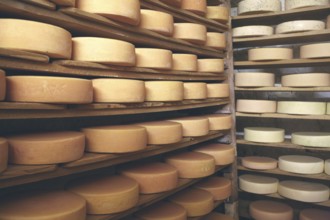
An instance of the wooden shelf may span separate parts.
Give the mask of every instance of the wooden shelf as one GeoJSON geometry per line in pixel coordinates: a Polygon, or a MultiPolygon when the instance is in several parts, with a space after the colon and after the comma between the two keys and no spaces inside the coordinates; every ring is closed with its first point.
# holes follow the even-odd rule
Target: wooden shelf
{"type": "Polygon", "coordinates": [[[330,87],[320,87],[302,88],[284,87],[267,87],[251,88],[235,87],[235,91],[240,92],[258,91],[263,92],[302,92],[330,92],[330,87]]]}
{"type": "Polygon", "coordinates": [[[293,115],[289,114],[271,113],[253,114],[244,113],[236,112],[236,117],[241,117],[260,118],[270,118],[289,119],[296,119],[313,120],[330,120],[330,115],[293,115]]]}

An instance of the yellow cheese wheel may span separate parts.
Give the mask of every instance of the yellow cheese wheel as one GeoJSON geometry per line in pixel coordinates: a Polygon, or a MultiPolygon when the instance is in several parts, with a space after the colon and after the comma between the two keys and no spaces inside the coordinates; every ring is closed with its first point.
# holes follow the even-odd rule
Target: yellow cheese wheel
{"type": "Polygon", "coordinates": [[[122,0],[118,1],[98,0],[97,1],[91,0],[77,0],[76,6],[81,10],[102,15],[111,19],[121,22],[133,25],[137,25],[140,20],[140,1],[134,0],[122,0]]]}
{"type": "Polygon", "coordinates": [[[76,3],[76,0],[51,0],[49,1],[53,2],[58,5],[63,6],[72,6],[74,7],[76,3]]]}
{"type": "Polygon", "coordinates": [[[311,147],[330,147],[330,132],[295,132],[293,133],[292,134],[292,140],[291,138],[292,143],[299,145],[311,147]]]}
{"type": "Polygon", "coordinates": [[[172,68],[172,52],[169,50],[153,48],[137,48],[135,49],[136,57],[136,66],[139,67],[149,68],[158,69],[166,69],[168,70],[172,68]]]}
{"type": "Polygon", "coordinates": [[[330,43],[319,43],[315,44],[312,44],[304,45],[300,47],[300,58],[329,58],[330,56],[330,43]]]}
{"type": "Polygon", "coordinates": [[[243,166],[250,169],[259,170],[265,170],[276,169],[277,167],[277,160],[269,157],[253,156],[246,156],[241,159],[241,162],[242,166],[243,166]]]}
{"type": "Polygon", "coordinates": [[[150,194],[163,192],[171,190],[177,187],[178,183],[178,171],[175,167],[168,164],[157,162],[149,163],[137,165],[131,166],[133,167],[126,168],[120,171],[122,175],[126,176],[135,180],[139,183],[140,193],[145,194],[150,194]]]}
{"type": "Polygon", "coordinates": [[[201,72],[208,72],[219,73],[223,73],[224,71],[224,60],[222,59],[198,59],[198,71],[201,72]]]}
{"type": "Polygon", "coordinates": [[[277,191],[279,180],[275,178],[266,176],[256,175],[245,174],[239,176],[239,186],[241,190],[251,193],[256,194],[269,194],[276,193],[277,191]]]}
{"type": "Polygon", "coordinates": [[[285,10],[289,10],[301,8],[308,7],[317,6],[328,5],[329,3],[329,1],[327,0],[286,0],[285,3],[285,10]]]}
{"type": "Polygon", "coordinates": [[[70,192],[64,191],[31,191],[33,192],[14,194],[16,195],[11,195],[2,199],[0,203],[0,219],[5,220],[55,220],[81,220],[86,218],[86,201],[81,197],[70,192]]]}
{"type": "Polygon", "coordinates": [[[7,79],[7,92],[6,96],[8,101],[19,102],[32,102],[53,103],[82,104],[91,103],[93,99],[93,91],[92,82],[88,80],[76,78],[62,77],[38,76],[8,76],[7,79]]]}
{"type": "Polygon", "coordinates": [[[184,99],[187,100],[202,99],[206,99],[207,97],[207,84],[202,82],[187,82],[185,83],[184,84],[184,99]]]}
{"type": "Polygon", "coordinates": [[[279,169],[288,172],[296,173],[301,174],[318,174],[323,172],[324,170],[324,160],[322,159],[310,156],[300,155],[284,155],[279,157],[279,161],[278,163],[279,169]]]}
{"type": "Polygon", "coordinates": [[[162,2],[175,7],[180,7],[181,5],[181,1],[183,0],[159,0],[162,2]]]}
{"type": "Polygon", "coordinates": [[[93,86],[94,102],[99,102],[122,103],[139,103],[144,102],[145,98],[145,85],[144,81],[137,80],[123,79],[92,79],[93,86]]]}
{"type": "Polygon", "coordinates": [[[187,218],[187,211],[181,206],[174,203],[166,202],[160,202],[153,205],[142,210],[135,214],[139,218],[137,219],[146,220],[186,220],[187,218]]]}
{"type": "Polygon", "coordinates": [[[276,101],[268,100],[252,100],[242,99],[238,99],[237,102],[236,107],[237,105],[236,110],[237,112],[254,113],[275,113],[276,111],[277,102],[276,101]]]}
{"type": "Polygon", "coordinates": [[[264,219],[271,220],[293,220],[294,215],[293,210],[290,206],[284,203],[274,201],[260,200],[259,201],[255,201],[251,203],[250,202],[249,211],[250,215],[256,220],[266,220],[264,219]]]}
{"type": "Polygon", "coordinates": [[[207,1],[205,0],[181,0],[181,8],[192,12],[203,16],[206,14],[207,6],[207,1]]]}
{"type": "Polygon", "coordinates": [[[208,191],[209,192],[213,195],[214,200],[224,200],[230,197],[232,189],[232,184],[230,180],[226,178],[222,177],[211,177],[207,179],[202,181],[195,185],[196,188],[208,191]]]}
{"type": "Polygon", "coordinates": [[[70,32],[56,26],[34,21],[15,19],[0,19],[1,32],[0,39],[0,47],[2,48],[15,49],[38,53],[46,55],[52,58],[59,58],[70,59],[71,57],[72,44],[70,32]]]}
{"type": "Polygon", "coordinates": [[[171,36],[173,33],[174,25],[173,16],[170,14],[164,12],[152,10],[142,9],[141,12],[141,19],[139,25],[140,29],[141,28],[147,29],[166,36],[171,36]]]}
{"type": "Polygon", "coordinates": [[[209,214],[202,219],[206,220],[235,220],[230,216],[226,215],[215,212],[213,212],[209,214]]]}
{"type": "Polygon", "coordinates": [[[308,102],[302,101],[304,102],[296,101],[278,101],[277,104],[277,111],[278,113],[287,114],[307,115],[322,115],[326,114],[326,103],[324,102],[308,102]]]}
{"type": "Polygon", "coordinates": [[[281,1],[279,0],[261,0],[257,1],[253,0],[243,0],[238,3],[238,14],[241,15],[259,14],[263,13],[272,12],[276,12],[281,11],[281,1]]]}
{"type": "Polygon", "coordinates": [[[330,74],[328,73],[305,73],[301,74],[291,74],[282,76],[281,81],[282,86],[293,87],[325,87],[330,86],[330,74]]]}
{"type": "Polygon", "coordinates": [[[330,219],[330,211],[322,210],[318,209],[314,209],[310,208],[311,209],[306,209],[302,210],[299,214],[299,220],[326,220],[330,219]]]}
{"type": "Polygon", "coordinates": [[[328,175],[330,175],[330,159],[329,159],[325,161],[325,173],[328,175]]]}
{"type": "Polygon", "coordinates": [[[276,143],[283,142],[284,140],[284,129],[279,128],[265,127],[247,127],[245,128],[244,129],[244,139],[248,141],[266,143],[276,143]]]}
{"type": "Polygon", "coordinates": [[[118,125],[116,126],[107,126],[91,127],[82,129],[82,131],[86,137],[86,151],[90,152],[105,153],[123,153],[139,151],[145,149],[147,146],[147,133],[146,128],[140,126],[132,125],[118,125]]]}
{"type": "Polygon", "coordinates": [[[199,178],[212,175],[215,171],[215,161],[213,157],[209,155],[197,152],[182,152],[184,153],[179,153],[165,158],[165,162],[177,168],[179,173],[179,177],[182,178],[199,178]]]}
{"type": "Polygon", "coordinates": [[[193,54],[173,54],[172,58],[173,58],[172,68],[173,70],[186,71],[193,71],[193,72],[197,71],[198,67],[197,66],[197,56],[193,54]]]}
{"type": "Polygon", "coordinates": [[[271,73],[259,72],[243,72],[239,73],[236,73],[235,76],[235,86],[240,87],[274,87],[275,81],[275,74],[271,73]]]}
{"type": "Polygon", "coordinates": [[[163,102],[170,101],[182,101],[184,98],[184,89],[183,82],[177,81],[146,81],[145,83],[146,95],[146,101],[165,101],[163,102]]]}
{"type": "Polygon", "coordinates": [[[251,61],[273,61],[280,60],[293,59],[293,50],[289,48],[255,48],[257,49],[252,49],[248,50],[248,59],[251,61]]]}
{"type": "Polygon", "coordinates": [[[223,23],[227,23],[229,20],[229,11],[227,7],[220,5],[216,6],[208,6],[207,9],[206,18],[210,19],[223,23]]]}
{"type": "Polygon", "coordinates": [[[230,94],[229,88],[229,84],[223,83],[208,83],[207,86],[207,90],[208,98],[225,98],[229,97],[229,92],[230,94]]]}
{"type": "Polygon", "coordinates": [[[71,182],[66,186],[67,190],[72,192],[82,197],[86,200],[87,204],[87,214],[109,214],[121,212],[130,209],[136,205],[139,199],[139,184],[135,180],[122,176],[103,176],[101,177],[88,177],[77,179],[71,182]]]}
{"type": "Polygon", "coordinates": [[[0,137],[0,173],[7,169],[8,157],[8,143],[6,139],[0,137]]]}
{"type": "Polygon", "coordinates": [[[235,149],[233,146],[224,144],[216,143],[212,143],[201,147],[194,149],[194,151],[210,155],[211,156],[215,159],[215,164],[218,165],[227,165],[233,163],[235,159],[235,153],[236,155],[235,149]]]}
{"type": "Polygon", "coordinates": [[[232,117],[231,115],[221,114],[211,114],[209,115],[204,115],[205,118],[206,116],[209,120],[209,129],[212,130],[226,130],[231,128],[232,126],[232,117]]]}
{"type": "Polygon", "coordinates": [[[296,21],[292,21],[284,22],[276,26],[275,33],[278,34],[282,34],[293,33],[309,31],[316,31],[325,29],[325,22],[317,20],[294,20],[296,21]]]}
{"type": "Polygon", "coordinates": [[[328,102],[327,105],[327,113],[325,114],[330,115],[330,102],[328,102]]]}
{"type": "Polygon", "coordinates": [[[209,121],[207,117],[191,116],[192,117],[187,117],[171,119],[170,121],[176,122],[181,124],[183,129],[183,136],[188,137],[195,137],[207,135],[209,132],[209,121]]]}
{"type": "Polygon", "coordinates": [[[85,146],[85,138],[84,134],[80,132],[70,131],[63,131],[59,132],[49,132],[43,133],[25,134],[12,136],[8,137],[9,149],[9,162],[15,164],[25,164],[29,165],[40,164],[50,164],[63,163],[72,161],[80,159],[83,155],[85,146]]]}
{"type": "Polygon", "coordinates": [[[223,33],[211,32],[207,32],[207,37],[205,46],[206,46],[220,50],[222,50],[226,48],[226,35],[223,33]]]}
{"type": "MultiPolygon", "coordinates": [[[[204,45],[206,42],[207,29],[206,28],[204,25],[192,23],[175,23],[174,26],[173,38],[185,40],[195,44],[204,45]]],[[[190,1],[192,0],[187,0],[190,1]]]]}
{"type": "Polygon", "coordinates": [[[328,14],[327,19],[327,29],[329,29],[330,27],[330,16],[328,14]]]}
{"type": "Polygon", "coordinates": [[[0,70],[0,101],[3,101],[5,99],[6,93],[6,76],[4,71],[0,70]]]}
{"type": "Polygon", "coordinates": [[[247,26],[237,27],[232,29],[233,33],[233,37],[236,38],[253,37],[268,36],[273,35],[274,31],[272,26],[258,25],[251,25],[247,26]]]}

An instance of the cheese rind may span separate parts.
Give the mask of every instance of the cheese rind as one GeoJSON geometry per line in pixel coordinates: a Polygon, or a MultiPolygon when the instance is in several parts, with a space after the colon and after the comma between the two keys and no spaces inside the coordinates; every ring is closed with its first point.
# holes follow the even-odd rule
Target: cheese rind
{"type": "Polygon", "coordinates": [[[226,178],[222,177],[211,177],[196,184],[194,187],[200,189],[205,190],[209,192],[213,195],[214,200],[224,200],[230,197],[232,189],[232,184],[230,180],[226,178]]]}
{"type": "Polygon", "coordinates": [[[268,100],[254,100],[238,99],[237,102],[236,107],[237,105],[236,110],[237,112],[252,113],[275,113],[276,111],[277,102],[276,101],[268,100]]]}
{"type": "Polygon", "coordinates": [[[239,183],[240,189],[241,189],[247,192],[257,194],[267,194],[276,193],[277,191],[279,180],[275,178],[257,175],[252,175],[246,174],[244,175],[240,175],[239,178],[239,183]]]}
{"type": "Polygon", "coordinates": [[[271,61],[282,60],[293,59],[293,50],[289,48],[258,48],[254,49],[249,49],[248,52],[248,57],[249,61],[271,61]]]}
{"type": "Polygon", "coordinates": [[[229,20],[229,12],[228,8],[224,6],[219,5],[217,6],[207,6],[206,17],[207,19],[211,19],[217,21],[221,23],[227,23],[229,20]]]}
{"type": "Polygon", "coordinates": [[[141,17],[139,25],[140,29],[141,28],[147,29],[166,36],[171,36],[173,33],[174,26],[173,17],[172,15],[164,12],[158,11],[153,10],[141,9],[141,17]]]}
{"type": "Polygon", "coordinates": [[[278,34],[282,34],[293,33],[311,31],[316,31],[325,29],[325,22],[316,20],[296,20],[294,21],[284,22],[276,26],[275,33],[278,34]]]}
{"type": "Polygon", "coordinates": [[[186,220],[187,218],[187,211],[181,206],[174,203],[166,202],[159,202],[138,212],[135,214],[139,219],[144,220],[165,220],[163,219],[170,220],[186,220]]]}
{"type": "Polygon", "coordinates": [[[241,162],[242,166],[243,166],[250,169],[259,170],[265,170],[276,169],[278,164],[277,160],[274,159],[269,157],[251,156],[246,156],[241,159],[241,162]]]}
{"type": "Polygon", "coordinates": [[[222,50],[226,48],[226,35],[223,33],[211,32],[207,32],[207,37],[205,46],[211,47],[220,50],[222,50]]]}
{"type": "MultiPolygon", "coordinates": [[[[207,30],[205,26],[200,24],[190,23],[175,23],[174,26],[173,38],[185,40],[189,42],[201,45],[204,45],[206,42],[207,34],[207,30]]],[[[192,0],[187,0],[190,1],[192,0]]]]}
{"type": "Polygon", "coordinates": [[[222,59],[198,59],[198,72],[206,72],[219,73],[223,73],[224,71],[224,60],[222,59]]]}
{"type": "Polygon", "coordinates": [[[244,139],[248,141],[254,142],[267,143],[276,143],[283,142],[284,140],[284,129],[279,128],[263,127],[248,127],[244,128],[244,139]]]}
{"type": "Polygon", "coordinates": [[[251,25],[247,26],[237,27],[232,29],[233,33],[233,37],[236,38],[253,37],[268,36],[273,35],[274,32],[273,27],[269,26],[261,25],[251,25]]]}
{"type": "Polygon", "coordinates": [[[278,165],[281,170],[288,172],[302,174],[318,174],[323,172],[324,170],[324,160],[315,157],[300,155],[286,155],[284,156],[280,156],[279,159],[278,165]]]}
{"type": "Polygon", "coordinates": [[[282,76],[281,81],[282,86],[293,87],[325,87],[330,86],[330,74],[328,73],[305,73],[301,74],[291,74],[282,76]]]}
{"type": "Polygon", "coordinates": [[[202,219],[206,220],[235,220],[230,216],[226,215],[215,212],[213,212],[209,214],[202,219]]]}
{"type": "Polygon", "coordinates": [[[6,139],[0,137],[0,173],[7,169],[8,157],[8,143],[6,139]]]}
{"type": "Polygon", "coordinates": [[[235,149],[233,146],[229,145],[222,144],[216,143],[210,144],[194,149],[193,151],[202,153],[207,154],[211,156],[215,159],[215,164],[218,165],[227,165],[233,163],[235,159],[235,149]]]}
{"type": "Polygon", "coordinates": [[[204,16],[206,14],[207,8],[207,1],[205,0],[181,0],[181,9],[184,9],[197,14],[204,16]]]}
{"type": "Polygon", "coordinates": [[[295,144],[310,147],[330,147],[330,132],[295,132],[293,133],[292,134],[292,138],[291,140],[293,144],[295,144]]]}
{"type": "Polygon", "coordinates": [[[197,63],[197,56],[193,54],[173,54],[172,59],[173,57],[173,61],[172,70],[187,71],[192,71],[194,72],[198,70],[197,63]]]}
{"type": "Polygon", "coordinates": [[[257,72],[243,72],[239,73],[236,73],[235,76],[235,86],[240,87],[273,87],[275,83],[275,74],[271,73],[257,72]]]}
{"type": "Polygon", "coordinates": [[[301,8],[308,7],[317,6],[328,5],[329,3],[329,1],[327,0],[286,0],[285,3],[285,10],[289,10],[301,8]]]}
{"type": "Polygon", "coordinates": [[[208,134],[210,129],[209,128],[209,121],[207,117],[204,117],[193,116],[189,117],[178,118],[172,119],[168,121],[176,122],[181,124],[183,129],[183,136],[186,137],[194,137],[203,136],[208,134]]]}
{"type": "Polygon", "coordinates": [[[325,173],[328,175],[330,175],[330,159],[329,159],[325,161],[325,166],[324,164],[325,168],[325,173]]]}
{"type": "Polygon", "coordinates": [[[208,83],[207,86],[207,97],[210,98],[225,98],[229,97],[230,93],[229,84],[223,83],[208,83]]]}
{"type": "Polygon", "coordinates": [[[300,47],[300,58],[308,58],[306,59],[313,58],[326,58],[330,57],[330,43],[318,43],[316,44],[312,44],[304,45],[300,47]]]}
{"type": "Polygon", "coordinates": [[[324,102],[309,102],[289,101],[278,101],[277,104],[277,111],[278,113],[287,114],[309,115],[324,115],[326,112],[326,103],[324,102]]]}
{"type": "Polygon", "coordinates": [[[187,82],[185,83],[184,84],[184,99],[187,100],[205,99],[207,98],[207,85],[206,83],[198,82],[187,82]]]}
{"type": "Polygon", "coordinates": [[[270,12],[276,12],[281,11],[281,1],[279,0],[261,0],[257,1],[253,0],[243,0],[238,3],[238,14],[241,15],[258,14],[270,12]]]}
{"type": "Polygon", "coordinates": [[[172,51],[163,49],[153,48],[137,48],[135,49],[136,57],[136,66],[139,67],[168,70],[172,68],[172,51]]]}
{"type": "Polygon", "coordinates": [[[6,77],[5,72],[0,69],[0,101],[3,101],[5,99],[6,93],[6,77]]]}
{"type": "Polygon", "coordinates": [[[231,128],[232,126],[232,115],[224,114],[210,114],[208,115],[204,115],[205,118],[206,116],[209,120],[209,130],[227,130],[231,128]]]}
{"type": "Polygon", "coordinates": [[[252,217],[257,220],[265,220],[263,219],[272,220],[280,220],[278,219],[285,220],[293,220],[294,215],[293,210],[290,206],[284,203],[274,201],[261,200],[250,203],[249,209],[249,212],[252,217]]]}
{"type": "Polygon", "coordinates": [[[146,81],[145,84],[146,93],[146,97],[145,100],[148,101],[165,101],[163,102],[170,101],[182,101],[184,98],[184,87],[183,82],[177,81],[146,81]]]}
{"type": "Polygon", "coordinates": [[[306,209],[302,210],[299,214],[299,220],[326,220],[330,219],[330,212],[325,210],[315,209],[309,208],[311,209],[306,209]]]}

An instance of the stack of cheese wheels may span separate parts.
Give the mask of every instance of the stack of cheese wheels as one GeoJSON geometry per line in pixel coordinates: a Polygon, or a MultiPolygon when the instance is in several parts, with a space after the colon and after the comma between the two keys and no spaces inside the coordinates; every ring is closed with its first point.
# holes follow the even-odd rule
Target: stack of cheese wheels
{"type": "Polygon", "coordinates": [[[289,114],[308,115],[324,115],[326,112],[326,103],[324,102],[308,102],[302,101],[304,102],[298,101],[278,101],[277,104],[277,112],[280,113],[289,114]]]}
{"type": "Polygon", "coordinates": [[[328,175],[330,175],[330,159],[329,159],[325,161],[325,173],[328,175]]]}
{"type": "Polygon", "coordinates": [[[183,82],[177,81],[146,81],[145,84],[146,96],[145,100],[148,101],[165,101],[163,102],[172,101],[182,101],[184,98],[184,89],[183,82]]]}
{"type": "Polygon", "coordinates": [[[207,97],[207,84],[203,82],[185,82],[184,85],[184,99],[187,100],[206,99],[207,97]]]}
{"type": "Polygon", "coordinates": [[[168,70],[172,68],[172,51],[164,49],[152,48],[137,48],[135,49],[136,57],[136,66],[139,67],[168,70]]]}
{"type": "Polygon", "coordinates": [[[219,6],[208,6],[207,9],[206,18],[211,19],[217,21],[221,23],[227,23],[229,20],[229,12],[228,8],[222,5],[217,5],[219,6]]]}
{"type": "Polygon", "coordinates": [[[148,142],[147,143],[151,145],[168,144],[176,143],[181,141],[183,136],[183,131],[182,126],[180,123],[167,121],[153,121],[151,122],[145,122],[137,124],[138,125],[143,127],[146,128],[147,132],[147,138],[148,142]]]}
{"type": "Polygon", "coordinates": [[[229,84],[225,83],[208,83],[207,86],[207,97],[210,98],[225,98],[229,97],[230,90],[229,89],[229,84]]]}
{"type": "Polygon", "coordinates": [[[165,220],[163,219],[170,220],[186,220],[187,218],[187,213],[186,209],[181,206],[174,203],[166,202],[159,202],[136,213],[135,215],[139,218],[137,219],[146,220],[165,220]]]}
{"type": "Polygon", "coordinates": [[[33,21],[16,19],[0,19],[1,32],[0,41],[0,47],[2,48],[15,49],[38,53],[46,55],[52,58],[59,58],[70,59],[71,57],[72,45],[71,34],[67,31],[59,27],[43,23],[33,21]],[[42,37],[35,37],[40,36],[42,37]]]}
{"type": "Polygon", "coordinates": [[[300,32],[311,31],[316,31],[325,29],[325,22],[317,20],[298,20],[294,21],[284,22],[276,26],[275,34],[284,34],[300,32]]]}
{"type": "Polygon", "coordinates": [[[137,165],[132,166],[121,170],[121,174],[135,180],[139,183],[140,193],[145,194],[150,194],[163,192],[171,190],[177,187],[178,183],[178,171],[175,167],[168,164],[157,162],[152,162],[154,163],[149,163],[137,165]]]}
{"type": "Polygon", "coordinates": [[[209,214],[202,219],[206,220],[235,220],[230,216],[226,215],[215,212],[213,212],[209,214]]]}
{"type": "Polygon", "coordinates": [[[282,86],[293,87],[325,87],[330,86],[330,74],[328,73],[304,73],[302,74],[293,74],[285,75],[281,77],[281,82],[282,86]]]}
{"type": "Polygon", "coordinates": [[[204,16],[206,14],[207,8],[207,1],[205,0],[181,0],[181,8],[197,14],[204,16]]]}
{"type": "Polygon", "coordinates": [[[82,179],[78,179],[68,184],[67,189],[68,190],[84,198],[87,202],[87,214],[109,214],[121,212],[130,209],[136,205],[139,199],[139,184],[135,180],[122,176],[104,176],[102,177],[86,177],[82,179]]]}
{"type": "Polygon", "coordinates": [[[324,170],[324,160],[315,157],[299,155],[287,155],[283,156],[280,156],[279,159],[278,163],[279,169],[283,170],[283,171],[301,174],[318,174],[323,172],[324,170]]]}
{"type": "Polygon", "coordinates": [[[188,189],[174,195],[174,196],[170,197],[170,201],[181,206],[185,208],[187,212],[187,216],[190,217],[202,216],[207,214],[211,212],[214,208],[214,202],[213,197],[211,193],[207,191],[199,189],[188,189]]]}
{"type": "Polygon", "coordinates": [[[202,181],[195,185],[195,189],[196,188],[208,191],[209,192],[213,195],[213,199],[216,200],[224,200],[231,196],[232,184],[230,180],[226,178],[222,177],[211,177],[207,179],[202,181]]]}
{"type": "Polygon", "coordinates": [[[0,69],[0,101],[3,101],[5,99],[6,93],[6,76],[4,71],[0,69]]]}
{"type": "Polygon", "coordinates": [[[197,61],[197,56],[193,54],[173,54],[172,58],[173,60],[172,66],[172,70],[185,71],[192,71],[194,72],[198,70],[197,61]]]}
{"type": "Polygon", "coordinates": [[[231,128],[232,126],[232,116],[228,114],[211,114],[209,115],[204,115],[205,118],[206,116],[209,120],[209,130],[227,130],[231,128]]]}
{"type": "Polygon", "coordinates": [[[170,14],[164,12],[152,10],[142,9],[141,12],[141,19],[139,25],[139,27],[150,30],[163,35],[168,36],[172,36],[173,32],[174,26],[173,16],[170,14]]]}
{"type": "Polygon", "coordinates": [[[305,202],[309,202],[314,203],[328,201],[329,199],[329,193],[330,191],[328,186],[322,184],[300,181],[294,181],[289,180],[285,181],[281,181],[278,187],[278,192],[281,196],[294,200],[305,202]]]}
{"type": "Polygon", "coordinates": [[[246,156],[241,159],[241,162],[242,166],[243,166],[250,169],[259,170],[265,170],[276,169],[277,167],[277,160],[269,157],[253,156],[246,156]]]}
{"type": "Polygon", "coordinates": [[[271,12],[276,12],[281,11],[281,1],[279,0],[261,0],[257,1],[253,0],[243,0],[239,2],[238,7],[238,14],[240,15],[257,14],[271,12]]]}
{"type": "Polygon", "coordinates": [[[24,164],[28,165],[43,164],[52,164],[68,162],[80,159],[83,155],[85,146],[85,138],[84,134],[80,132],[70,131],[61,131],[59,132],[38,133],[32,134],[27,134],[12,136],[8,137],[9,149],[9,162],[15,164],[24,164]]]}
{"type": "Polygon", "coordinates": [[[207,117],[190,116],[192,117],[187,117],[171,119],[170,121],[176,122],[181,124],[183,129],[183,136],[186,137],[195,137],[207,135],[209,132],[209,121],[207,117]]]}
{"type": "Polygon", "coordinates": [[[232,29],[233,33],[233,37],[236,38],[254,37],[267,36],[273,35],[274,29],[273,31],[273,27],[269,26],[259,25],[249,25],[251,26],[247,26],[237,27],[232,29]]]}
{"type": "MultiPolygon", "coordinates": [[[[207,34],[207,30],[205,26],[200,24],[190,23],[175,23],[174,26],[173,38],[185,40],[189,42],[201,45],[204,45],[206,42],[207,34]]],[[[190,1],[192,0],[187,0],[190,1]]]]}
{"type": "Polygon", "coordinates": [[[316,43],[318,44],[313,44],[305,45],[300,47],[300,58],[329,58],[330,56],[330,43],[316,43]]]}
{"type": "Polygon", "coordinates": [[[330,212],[325,210],[315,209],[303,209],[299,214],[299,220],[315,220],[313,219],[322,220],[326,220],[330,219],[330,212]]]}
{"type": "Polygon", "coordinates": [[[105,0],[100,0],[96,1],[92,0],[77,0],[76,7],[81,10],[105,16],[116,21],[122,22],[127,24],[136,25],[140,22],[140,1],[132,0],[111,1],[105,0]]]}
{"type": "Polygon", "coordinates": [[[145,149],[147,146],[147,131],[145,127],[134,125],[119,125],[115,126],[107,126],[91,127],[82,129],[82,130],[86,137],[86,151],[90,152],[105,153],[123,153],[139,151],[145,149]]]}
{"type": "Polygon", "coordinates": [[[98,102],[121,103],[139,103],[144,102],[145,98],[145,85],[144,81],[137,80],[123,79],[93,79],[92,82],[93,86],[94,102],[98,102]]]}
{"type": "Polygon", "coordinates": [[[226,35],[223,33],[211,32],[207,32],[207,37],[205,46],[211,47],[220,50],[222,50],[226,48],[226,35]]]}
{"type": "Polygon", "coordinates": [[[279,180],[275,178],[257,175],[244,174],[246,175],[243,175],[239,176],[239,183],[240,189],[241,189],[247,192],[257,194],[267,194],[276,193],[277,191],[279,180]]]}
{"type": "Polygon", "coordinates": [[[248,59],[251,61],[271,61],[280,60],[293,59],[293,50],[289,48],[255,48],[257,49],[252,49],[248,50],[248,59]]]}
{"type": "Polygon", "coordinates": [[[179,153],[165,158],[166,163],[167,163],[177,168],[179,173],[179,177],[182,178],[199,178],[212,175],[215,171],[215,161],[213,157],[209,155],[197,152],[182,152],[184,153],[179,153]]]}
{"type": "Polygon", "coordinates": [[[222,144],[218,143],[213,143],[194,149],[195,152],[198,152],[210,155],[211,156],[215,159],[215,164],[218,165],[227,165],[233,163],[235,159],[235,149],[233,146],[229,145],[222,144]]]}
{"type": "Polygon", "coordinates": [[[39,219],[47,219],[70,220],[81,220],[86,218],[86,201],[81,197],[70,192],[62,191],[33,191],[28,193],[22,193],[3,198],[0,202],[0,219],[5,220],[20,219],[18,220],[39,219]]]}
{"type": "Polygon", "coordinates": [[[276,101],[268,100],[254,100],[238,99],[237,102],[236,107],[237,105],[237,112],[252,113],[275,113],[276,111],[277,102],[276,101]]]}
{"type": "Polygon", "coordinates": [[[53,2],[58,5],[63,6],[70,6],[74,7],[76,3],[76,0],[51,0],[49,1],[53,2]]]}
{"type": "Polygon", "coordinates": [[[329,1],[327,0],[286,0],[285,3],[285,10],[289,10],[301,8],[308,7],[317,6],[328,5],[329,3],[329,1]]]}
{"type": "Polygon", "coordinates": [[[198,71],[201,72],[206,72],[219,73],[223,73],[224,71],[224,60],[222,59],[198,59],[198,71]]]}
{"type": "Polygon", "coordinates": [[[249,204],[249,212],[252,218],[256,220],[263,220],[267,219],[274,220],[293,220],[294,215],[293,210],[290,206],[284,203],[276,202],[277,201],[258,200],[260,201],[255,201],[249,204]]]}
{"type": "Polygon", "coordinates": [[[133,44],[124,41],[106,38],[90,37],[75,37],[72,39],[73,43],[73,50],[72,59],[78,61],[85,61],[116,65],[125,66],[133,66],[136,64],[135,47],[133,44]]]}
{"type": "Polygon", "coordinates": [[[172,6],[178,7],[182,6],[181,5],[182,0],[160,0],[160,1],[172,6]]]}
{"type": "Polygon", "coordinates": [[[8,76],[7,79],[7,92],[6,96],[8,101],[19,102],[30,102],[53,103],[76,104],[85,104],[93,102],[93,90],[92,81],[83,79],[64,77],[35,76],[8,76]]]}
{"type": "Polygon", "coordinates": [[[285,133],[284,129],[279,128],[265,127],[247,127],[245,128],[244,129],[244,139],[248,141],[264,143],[276,143],[283,142],[285,133]]]}
{"type": "Polygon", "coordinates": [[[0,138],[0,173],[7,169],[8,157],[8,143],[6,139],[4,138],[0,138]]]}
{"type": "Polygon", "coordinates": [[[311,147],[330,147],[330,132],[294,132],[296,133],[292,133],[292,138],[291,140],[293,144],[294,144],[311,147]]]}
{"type": "Polygon", "coordinates": [[[235,74],[235,86],[240,87],[273,87],[275,83],[275,74],[271,73],[261,72],[243,72],[235,74]]]}

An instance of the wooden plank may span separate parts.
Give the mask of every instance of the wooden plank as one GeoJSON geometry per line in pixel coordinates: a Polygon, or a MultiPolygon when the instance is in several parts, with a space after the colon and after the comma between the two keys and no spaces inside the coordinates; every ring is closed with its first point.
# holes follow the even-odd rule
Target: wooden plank
{"type": "Polygon", "coordinates": [[[28,52],[25,51],[12,49],[0,48],[0,57],[4,57],[21,59],[33,61],[47,63],[49,62],[49,58],[48,56],[34,53],[28,52]]]}
{"type": "Polygon", "coordinates": [[[28,175],[30,176],[38,174],[44,174],[55,171],[57,169],[57,165],[30,165],[32,166],[24,165],[9,165],[6,171],[0,174],[0,182],[4,181],[8,179],[23,177],[27,176],[28,175]]]}
{"type": "Polygon", "coordinates": [[[10,102],[0,102],[0,110],[16,109],[17,110],[62,110],[66,109],[66,105],[54,104],[33,103],[28,103],[10,102]]]}
{"type": "Polygon", "coordinates": [[[330,87],[312,87],[298,88],[288,87],[284,87],[278,86],[280,87],[267,87],[251,88],[235,87],[235,91],[238,92],[257,91],[264,92],[262,91],[277,92],[328,92],[330,91],[330,87]]]}
{"type": "Polygon", "coordinates": [[[75,1],[77,0],[50,0],[50,1],[55,3],[56,4],[60,6],[69,6],[74,7],[75,5],[75,1]]]}
{"type": "Polygon", "coordinates": [[[275,118],[288,119],[292,119],[311,120],[330,120],[330,115],[292,115],[288,114],[272,113],[253,114],[252,113],[250,114],[238,112],[236,112],[236,117],[243,117],[262,118],[275,118]]]}
{"type": "Polygon", "coordinates": [[[35,5],[49,10],[54,10],[56,9],[56,5],[54,3],[50,2],[47,0],[21,0],[29,4],[35,5]]]}

